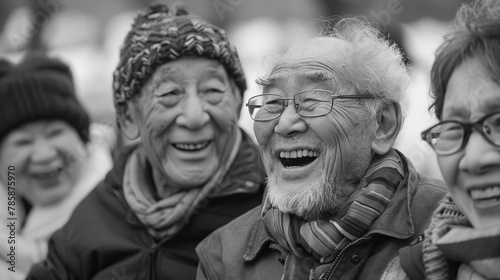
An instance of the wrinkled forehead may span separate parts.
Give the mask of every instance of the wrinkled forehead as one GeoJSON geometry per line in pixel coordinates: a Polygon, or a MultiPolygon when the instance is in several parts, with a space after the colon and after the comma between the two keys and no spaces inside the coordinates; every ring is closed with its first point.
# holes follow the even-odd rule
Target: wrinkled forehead
{"type": "Polygon", "coordinates": [[[442,112],[442,119],[457,118],[474,120],[479,118],[485,114],[496,111],[500,108],[500,86],[496,82],[492,80],[489,72],[478,59],[474,58],[465,61],[455,69],[448,81],[442,112]]]}
{"type": "Polygon", "coordinates": [[[312,39],[299,45],[293,47],[284,55],[280,58],[274,66],[267,79],[265,86],[285,84],[291,79],[300,80],[307,80],[320,83],[329,81],[336,82],[340,76],[342,69],[346,67],[344,61],[345,61],[344,54],[345,49],[349,47],[349,42],[334,38],[321,37],[312,39]]]}

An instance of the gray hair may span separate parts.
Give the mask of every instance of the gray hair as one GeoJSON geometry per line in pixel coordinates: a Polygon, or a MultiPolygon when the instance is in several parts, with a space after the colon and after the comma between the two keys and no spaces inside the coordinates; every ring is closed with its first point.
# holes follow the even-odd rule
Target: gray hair
{"type": "MultiPolygon", "coordinates": [[[[334,25],[325,35],[330,37],[339,39],[350,43],[351,47],[338,50],[338,52],[343,52],[340,56],[344,61],[345,68],[342,74],[343,80],[348,81],[355,91],[361,94],[370,94],[381,98],[384,104],[390,104],[392,101],[401,105],[403,116],[406,116],[408,99],[406,92],[410,78],[404,63],[404,58],[397,46],[390,44],[387,40],[383,38],[380,31],[367,22],[359,19],[350,18],[341,20],[334,25]]],[[[366,101],[368,107],[374,106],[374,102],[366,101]]],[[[375,112],[377,108],[372,107],[375,112]]]]}
{"type": "Polygon", "coordinates": [[[458,11],[452,28],[445,36],[445,40],[436,53],[436,57],[431,72],[431,96],[434,100],[429,109],[433,108],[438,119],[441,119],[447,85],[453,72],[459,66],[466,60],[473,57],[478,59],[484,66],[492,81],[500,85],[500,1],[496,0],[479,0],[467,4],[463,4],[458,11]]]}
{"type": "MultiPolygon", "coordinates": [[[[339,45],[332,45],[332,52],[337,53],[343,68],[338,73],[337,79],[342,85],[358,94],[369,94],[380,98],[379,99],[362,101],[373,116],[381,106],[385,106],[392,103],[400,104],[403,117],[408,111],[408,97],[406,93],[410,78],[404,63],[404,57],[398,47],[385,39],[379,30],[365,19],[355,18],[344,18],[337,21],[327,20],[327,26],[317,37],[327,37],[341,40],[347,42],[348,47],[343,47],[339,45]]],[[[259,78],[256,83],[261,84],[264,79],[259,78]]],[[[275,57],[273,61],[279,58],[275,57]]]]}

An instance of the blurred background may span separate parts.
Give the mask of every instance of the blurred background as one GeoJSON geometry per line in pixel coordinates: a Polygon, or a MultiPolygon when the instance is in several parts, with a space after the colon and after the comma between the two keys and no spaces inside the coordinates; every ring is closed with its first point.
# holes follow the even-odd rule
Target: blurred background
{"type": "MultiPolygon", "coordinates": [[[[323,29],[321,25],[329,16],[362,15],[378,23],[390,39],[397,43],[406,56],[412,80],[408,90],[411,106],[396,145],[413,163],[419,171],[436,178],[440,177],[434,153],[420,138],[420,132],[435,121],[427,110],[430,103],[429,94],[429,75],[435,52],[461,3],[468,0],[253,0],[195,0],[173,1],[129,0],[0,0],[0,56],[16,61],[30,50],[43,49],[65,61],[72,67],[79,96],[95,122],[114,127],[115,121],[112,97],[112,73],[118,61],[119,48],[137,11],[153,2],[183,2],[187,9],[214,24],[225,28],[231,41],[236,45],[247,77],[248,87],[244,101],[260,91],[253,81],[265,70],[267,58],[272,52],[303,39],[307,34],[316,33],[323,29]]],[[[253,135],[252,123],[244,106],[240,121],[242,128],[253,135]]]]}

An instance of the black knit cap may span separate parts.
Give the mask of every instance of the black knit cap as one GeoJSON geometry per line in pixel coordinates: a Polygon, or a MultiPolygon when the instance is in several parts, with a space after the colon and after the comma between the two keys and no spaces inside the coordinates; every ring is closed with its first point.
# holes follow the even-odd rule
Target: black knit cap
{"type": "Polygon", "coordinates": [[[247,87],[244,75],[236,49],[229,41],[224,30],[209,23],[197,16],[189,14],[181,5],[173,5],[169,8],[166,4],[154,4],[138,13],[121,49],[120,60],[114,74],[113,90],[114,94],[114,103],[119,116],[129,100],[139,93],[141,89],[147,82],[158,67],[168,62],[182,57],[199,56],[216,60],[224,66],[229,76],[233,78],[242,96],[247,87]]]}
{"type": "Polygon", "coordinates": [[[65,64],[57,59],[51,58],[41,53],[35,53],[26,56],[19,64],[15,65],[4,59],[0,59],[0,143],[10,131],[30,122],[48,119],[55,119],[65,121],[74,128],[83,142],[88,143],[90,119],[87,113],[76,97],[72,74],[70,68],[65,64]]]}

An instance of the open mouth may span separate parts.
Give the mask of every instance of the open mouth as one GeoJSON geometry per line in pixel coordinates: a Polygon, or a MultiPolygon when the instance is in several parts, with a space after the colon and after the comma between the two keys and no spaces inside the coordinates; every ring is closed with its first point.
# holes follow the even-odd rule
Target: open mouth
{"type": "Polygon", "coordinates": [[[206,141],[195,143],[174,143],[172,144],[174,147],[175,148],[182,151],[193,152],[199,151],[205,149],[211,142],[211,140],[207,141],[206,141]]]}
{"type": "Polygon", "coordinates": [[[496,185],[494,186],[490,186],[486,187],[476,188],[469,190],[469,194],[473,200],[478,206],[487,207],[493,206],[499,204],[500,204],[500,185],[496,185]]]}
{"type": "Polygon", "coordinates": [[[279,157],[282,164],[285,168],[301,167],[305,166],[311,163],[316,160],[319,155],[318,151],[314,151],[306,149],[298,149],[300,150],[285,151],[281,151],[279,157]]]}
{"type": "Polygon", "coordinates": [[[63,170],[62,166],[51,171],[43,172],[35,172],[31,173],[31,177],[35,180],[42,184],[42,185],[49,186],[57,185],[59,183],[60,177],[63,171],[63,170]]]}

